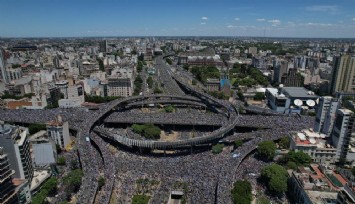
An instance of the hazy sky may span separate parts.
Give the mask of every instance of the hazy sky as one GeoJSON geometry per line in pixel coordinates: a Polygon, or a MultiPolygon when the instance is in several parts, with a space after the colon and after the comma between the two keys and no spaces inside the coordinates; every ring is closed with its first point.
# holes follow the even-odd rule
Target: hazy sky
{"type": "Polygon", "coordinates": [[[355,38],[355,0],[226,0],[88,0],[0,0],[0,37],[60,37],[93,36],[210,36],[255,36],[278,37],[346,37],[355,38]]]}

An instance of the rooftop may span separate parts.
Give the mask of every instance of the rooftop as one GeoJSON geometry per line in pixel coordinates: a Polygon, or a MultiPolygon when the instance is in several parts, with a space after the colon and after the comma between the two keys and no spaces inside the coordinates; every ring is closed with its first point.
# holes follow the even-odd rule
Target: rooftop
{"type": "Polygon", "coordinates": [[[318,98],[318,95],[315,95],[314,92],[308,90],[302,87],[283,87],[281,92],[287,96],[289,97],[296,98],[314,98],[314,99],[318,98]]]}

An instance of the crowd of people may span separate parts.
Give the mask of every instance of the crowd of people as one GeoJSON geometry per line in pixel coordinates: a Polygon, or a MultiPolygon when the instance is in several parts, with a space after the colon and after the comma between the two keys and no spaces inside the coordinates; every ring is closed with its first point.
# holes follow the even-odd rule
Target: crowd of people
{"type": "MultiPolygon", "coordinates": [[[[151,190],[150,194],[152,203],[166,203],[172,190],[183,190],[186,202],[191,203],[231,203],[230,190],[235,180],[241,178],[243,172],[238,169],[244,158],[253,151],[261,141],[278,139],[283,136],[287,135],[289,131],[313,127],[311,118],[306,117],[282,116],[270,116],[266,117],[252,116],[239,116],[238,112],[228,102],[219,100],[189,85],[178,75],[170,72],[162,66],[158,66],[159,75],[168,94],[177,95],[183,93],[176,81],[172,80],[172,77],[204,98],[217,103],[226,110],[228,121],[222,120],[222,127],[211,132],[210,136],[220,137],[234,128],[238,124],[247,126],[251,124],[260,127],[266,127],[271,128],[247,133],[241,133],[231,139],[243,138],[246,134],[250,140],[236,150],[239,156],[235,157],[228,150],[216,155],[206,152],[184,156],[171,156],[162,158],[151,156],[142,156],[122,151],[117,152],[115,159],[109,151],[106,143],[96,134],[92,130],[97,120],[116,106],[117,101],[100,105],[99,110],[69,109],[31,110],[22,109],[18,110],[0,110],[0,120],[13,121],[27,123],[45,123],[56,119],[58,115],[62,116],[63,121],[68,121],[71,129],[77,130],[77,145],[80,162],[84,174],[80,188],[76,196],[77,202],[82,204],[93,203],[97,193],[99,176],[102,172],[106,181],[99,196],[100,203],[109,203],[115,176],[120,184],[121,189],[119,198],[128,199],[137,194],[135,182],[141,178],[149,178],[159,181],[159,187],[151,190]],[[176,187],[178,182],[184,184],[184,188],[176,187]],[[98,150],[91,144],[96,143],[98,150]]],[[[174,115],[173,120],[180,120],[178,115],[170,114],[155,114],[159,120],[170,120],[166,118],[174,115]]],[[[205,120],[221,120],[217,117],[201,119],[203,116],[198,115],[198,119],[205,120]]],[[[120,113],[119,117],[129,117],[120,113]]],[[[136,114],[133,118],[143,116],[136,114]]],[[[183,117],[190,118],[185,113],[183,117]]],[[[193,114],[191,118],[197,117],[193,114]]]]}
{"type": "Polygon", "coordinates": [[[103,161],[103,165],[101,165],[101,171],[103,172],[104,176],[104,184],[101,188],[101,193],[98,199],[100,204],[108,204],[110,201],[112,190],[113,190],[115,174],[114,157],[108,148],[108,143],[104,142],[103,139],[93,132],[91,132],[90,135],[91,140],[98,146],[100,153],[101,151],[101,156],[103,161]]]}
{"type": "Polygon", "coordinates": [[[105,120],[105,122],[112,123],[123,123],[127,124],[134,123],[138,123],[167,124],[191,125],[206,125],[221,126],[223,121],[228,120],[223,115],[215,114],[210,114],[191,112],[192,113],[187,112],[183,114],[179,113],[144,113],[122,112],[115,112],[108,116],[105,120]]]}
{"type": "Polygon", "coordinates": [[[165,93],[173,95],[185,95],[185,93],[184,93],[176,82],[177,81],[172,80],[171,73],[171,72],[169,69],[161,59],[156,59],[160,61],[161,62],[158,62],[156,66],[158,74],[158,80],[163,84],[163,88],[165,92],[165,93]]]}

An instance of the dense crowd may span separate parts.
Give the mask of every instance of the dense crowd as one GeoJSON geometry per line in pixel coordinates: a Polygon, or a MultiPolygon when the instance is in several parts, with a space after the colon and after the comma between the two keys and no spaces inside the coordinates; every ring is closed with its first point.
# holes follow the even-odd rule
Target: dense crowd
{"type": "Polygon", "coordinates": [[[161,61],[159,62],[158,62],[156,66],[158,74],[158,81],[160,81],[163,85],[164,90],[167,94],[176,95],[185,95],[185,93],[184,93],[176,82],[177,81],[172,80],[171,73],[171,72],[168,66],[164,65],[166,64],[159,59],[157,59],[161,61]]]}
{"type": "Polygon", "coordinates": [[[192,113],[186,112],[182,114],[180,113],[144,113],[122,112],[115,112],[105,119],[105,122],[114,123],[141,123],[164,124],[169,124],[192,125],[208,125],[221,126],[222,122],[226,122],[228,119],[222,116],[224,115],[199,113],[193,112],[192,113]]]}
{"type": "MultiPolygon", "coordinates": [[[[10,121],[29,123],[44,123],[56,119],[57,115],[62,115],[63,121],[69,121],[70,128],[77,130],[77,140],[80,163],[84,173],[82,184],[76,197],[79,204],[93,203],[97,193],[99,176],[102,172],[106,181],[99,195],[99,202],[108,204],[114,183],[115,172],[120,183],[121,189],[119,198],[128,199],[137,193],[135,188],[137,179],[148,178],[159,181],[159,187],[151,190],[150,195],[152,196],[151,203],[166,203],[172,190],[183,190],[187,203],[231,203],[230,190],[235,180],[243,176],[238,169],[243,159],[254,150],[260,141],[269,140],[274,140],[286,135],[291,130],[298,130],[313,127],[311,119],[307,117],[281,116],[270,116],[266,117],[252,116],[246,116],[238,117],[238,112],[226,101],[218,100],[198,89],[186,84],[182,77],[172,73],[163,66],[158,66],[159,75],[168,93],[173,95],[184,94],[172,77],[198,94],[208,100],[221,104],[226,111],[228,122],[222,122],[223,126],[219,129],[211,132],[210,135],[222,135],[235,127],[236,123],[247,126],[251,124],[261,127],[270,127],[271,129],[260,130],[253,132],[240,134],[229,139],[238,139],[246,135],[252,139],[237,149],[238,157],[234,157],[230,152],[225,151],[217,155],[207,152],[185,156],[178,156],[163,158],[159,158],[151,156],[144,157],[120,151],[116,156],[115,160],[109,151],[105,142],[91,131],[96,121],[115,106],[116,101],[100,105],[99,109],[95,111],[88,111],[84,109],[20,110],[0,110],[0,119],[10,121]],[[99,149],[94,148],[91,142],[95,143],[99,149]]],[[[165,114],[161,116],[157,114],[163,120],[169,120],[165,114]]],[[[215,120],[211,117],[203,120],[215,120]]],[[[175,115],[174,120],[180,117],[175,115]]],[[[189,117],[185,112],[184,117],[189,117]]],[[[193,114],[191,118],[197,117],[193,114]]]]}

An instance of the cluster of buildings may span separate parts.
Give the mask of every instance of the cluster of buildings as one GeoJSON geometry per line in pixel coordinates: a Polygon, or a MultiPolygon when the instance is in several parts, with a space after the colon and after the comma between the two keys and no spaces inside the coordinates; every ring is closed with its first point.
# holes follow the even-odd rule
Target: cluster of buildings
{"type": "Polygon", "coordinates": [[[32,135],[29,134],[28,128],[2,123],[0,125],[0,203],[31,203],[31,197],[38,192],[40,185],[54,174],[56,174],[55,167],[57,156],[57,146],[62,149],[69,149],[71,144],[68,122],[62,122],[59,115],[57,120],[49,122],[46,127],[46,130],[42,130],[32,135]]]}

